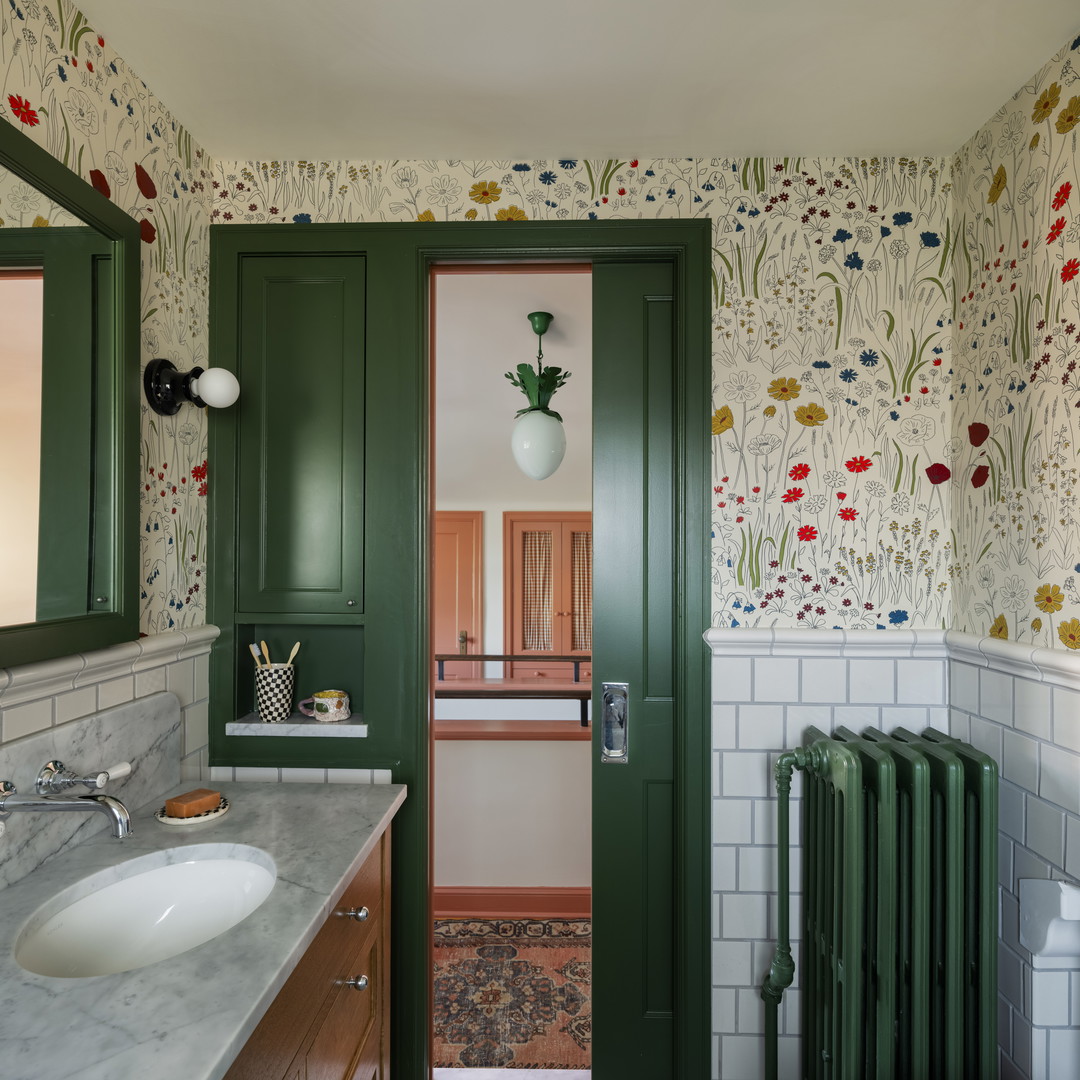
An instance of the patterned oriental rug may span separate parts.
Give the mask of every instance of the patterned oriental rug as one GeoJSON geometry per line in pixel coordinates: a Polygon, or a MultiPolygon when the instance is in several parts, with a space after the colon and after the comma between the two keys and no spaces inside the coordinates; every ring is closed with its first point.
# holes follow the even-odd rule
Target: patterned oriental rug
{"type": "Polygon", "coordinates": [[[591,921],[587,919],[447,919],[434,921],[434,1066],[445,1067],[548,1069],[588,1069],[590,1064],[591,1020],[591,921]]]}

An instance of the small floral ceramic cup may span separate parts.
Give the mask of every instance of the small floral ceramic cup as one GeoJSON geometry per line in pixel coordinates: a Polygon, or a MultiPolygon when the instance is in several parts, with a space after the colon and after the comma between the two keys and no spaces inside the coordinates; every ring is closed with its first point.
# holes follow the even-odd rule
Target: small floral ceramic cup
{"type": "Polygon", "coordinates": [[[305,699],[299,703],[298,707],[301,713],[322,722],[332,722],[346,719],[350,716],[349,697],[344,691],[336,690],[323,690],[315,693],[311,698],[305,699]],[[313,707],[307,709],[308,704],[313,707]]]}

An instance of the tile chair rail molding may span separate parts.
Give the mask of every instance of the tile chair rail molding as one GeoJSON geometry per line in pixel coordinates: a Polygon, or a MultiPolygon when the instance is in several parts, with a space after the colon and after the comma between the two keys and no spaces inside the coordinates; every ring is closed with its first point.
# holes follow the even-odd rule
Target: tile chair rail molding
{"type": "MultiPolygon", "coordinates": [[[[167,690],[177,697],[181,711],[181,742],[177,750],[183,779],[203,779],[208,773],[208,740],[209,653],[219,632],[217,626],[207,625],[153,635],[98,650],[0,669],[0,752],[6,744],[43,732],[58,730],[73,721],[167,690]]],[[[93,748],[68,757],[73,761],[93,760],[97,752],[93,748]]],[[[109,752],[109,761],[129,755],[109,752]]]]}

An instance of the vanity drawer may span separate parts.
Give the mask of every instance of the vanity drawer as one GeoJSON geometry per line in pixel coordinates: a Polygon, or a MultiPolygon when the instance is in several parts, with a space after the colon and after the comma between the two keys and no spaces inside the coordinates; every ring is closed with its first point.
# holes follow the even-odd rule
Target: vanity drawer
{"type": "Polygon", "coordinates": [[[389,887],[389,828],[348,887],[227,1073],[224,1080],[275,1080],[294,1077],[342,1080],[355,1074],[344,1070],[357,1059],[361,1042],[380,1044],[388,963],[386,894],[389,887]],[[368,987],[360,991],[343,984],[346,978],[367,974],[368,987]],[[368,907],[369,916],[363,922],[344,916],[343,911],[368,907]],[[320,1065],[314,1072],[304,1061],[313,1050],[320,1065]]]}

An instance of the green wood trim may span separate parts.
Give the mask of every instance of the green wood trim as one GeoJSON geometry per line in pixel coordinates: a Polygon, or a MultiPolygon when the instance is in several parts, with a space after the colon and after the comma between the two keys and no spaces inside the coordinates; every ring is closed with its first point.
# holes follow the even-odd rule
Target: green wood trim
{"type": "MultiPolygon", "coordinates": [[[[0,628],[0,668],[102,648],[138,637],[138,505],[137,490],[139,466],[138,415],[138,317],[140,290],[140,237],[135,221],[33,141],[7,123],[0,123],[0,164],[100,233],[110,257],[109,284],[102,286],[97,316],[101,323],[115,327],[111,363],[101,364],[97,399],[88,399],[86,407],[112,417],[111,439],[94,450],[100,491],[110,490],[116,494],[107,511],[95,520],[95,570],[112,583],[106,610],[19,626],[0,628]]],[[[31,231],[60,234],[63,229],[31,231]]]]}
{"type": "MultiPolygon", "coordinates": [[[[211,226],[211,352],[217,364],[231,368],[236,354],[235,312],[239,260],[244,253],[358,252],[368,259],[368,450],[365,558],[369,567],[365,617],[365,713],[372,735],[361,743],[359,767],[391,767],[395,781],[408,784],[409,796],[395,821],[393,919],[395,955],[393,1057],[396,1072],[408,1077],[428,1076],[430,998],[429,714],[430,668],[427,652],[429,473],[428,275],[433,264],[460,261],[664,259],[675,265],[679,299],[677,326],[679,381],[676,582],[678,604],[676,750],[676,1055],[673,1076],[706,1076],[710,1067],[710,737],[707,651],[701,636],[709,624],[708,592],[709,540],[705,510],[708,449],[710,222],[683,221],[415,223],[211,226]]],[[[211,620],[221,627],[211,678],[212,703],[235,700],[234,666],[217,658],[237,651],[233,614],[234,580],[236,424],[225,409],[210,418],[210,453],[216,469],[210,509],[211,620]]],[[[219,711],[211,717],[211,763],[254,763],[251,744],[278,740],[242,740],[242,751],[226,744],[219,711]]],[[[296,738],[287,740],[287,764],[304,764],[318,751],[296,738]]]]}

